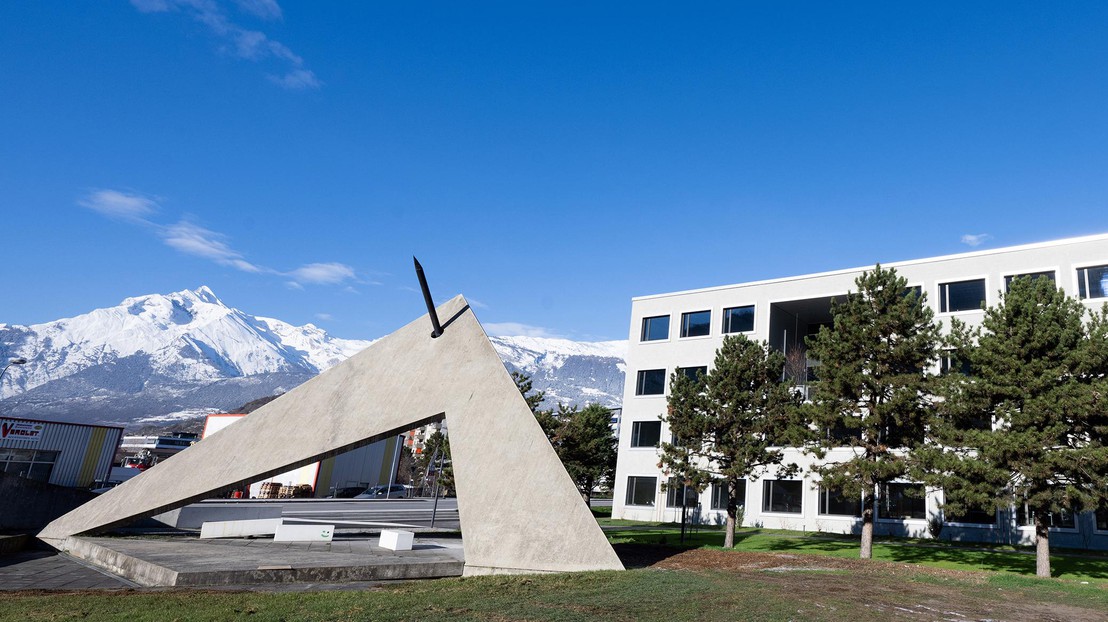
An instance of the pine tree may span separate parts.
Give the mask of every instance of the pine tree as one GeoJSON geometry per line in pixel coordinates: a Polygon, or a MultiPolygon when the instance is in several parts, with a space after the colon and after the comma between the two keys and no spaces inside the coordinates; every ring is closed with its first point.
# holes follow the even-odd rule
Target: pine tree
{"type": "Polygon", "coordinates": [[[598,404],[589,404],[583,409],[573,408],[562,408],[558,418],[560,424],[555,435],[555,449],[571,478],[577,486],[587,505],[591,502],[592,491],[603,482],[610,483],[614,481],[618,442],[611,428],[611,410],[598,404]]]}
{"type": "Polygon", "coordinates": [[[520,372],[513,371],[510,375],[531,411],[535,416],[547,438],[553,443],[559,423],[557,417],[552,410],[540,408],[545,396],[545,392],[533,389],[531,377],[520,372]]]}
{"type": "Polygon", "coordinates": [[[957,514],[969,508],[1024,507],[1035,526],[1038,577],[1050,577],[1050,519],[1063,513],[1094,509],[1108,501],[1108,320],[1104,308],[1087,320],[1084,304],[1067,296],[1048,279],[1015,278],[998,306],[988,309],[981,326],[972,330],[958,324],[952,332],[952,345],[957,346],[956,357],[969,363],[969,375],[949,375],[941,389],[944,399],[932,430],[936,440],[936,481],[948,492],[944,512],[957,514]]]}
{"type": "Polygon", "coordinates": [[[808,343],[809,354],[820,361],[810,411],[820,437],[806,448],[822,461],[811,469],[820,477],[822,487],[862,501],[861,558],[871,558],[876,491],[909,474],[913,449],[921,443],[930,411],[928,369],[936,357],[939,339],[932,312],[924,303],[924,295],[907,287],[907,282],[892,270],[877,266],[856,279],[857,292],[832,305],[833,325],[823,327],[808,343]],[[847,446],[851,457],[836,461],[827,460],[829,449],[847,446]]]}
{"type": "MultiPolygon", "coordinates": [[[[723,344],[716,352],[713,369],[706,375],[691,377],[683,370],[677,370],[671,375],[667,414],[663,417],[676,441],[662,444],[662,466],[684,484],[700,491],[713,482],[725,486],[728,492],[725,547],[733,547],[739,499],[738,488],[742,480],[782,464],[783,452],[775,448],[795,441],[802,428],[795,417],[799,399],[783,379],[784,356],[766,345],[739,335],[725,337],[723,344]]],[[[795,464],[782,467],[784,473],[797,471],[795,464]]]]}

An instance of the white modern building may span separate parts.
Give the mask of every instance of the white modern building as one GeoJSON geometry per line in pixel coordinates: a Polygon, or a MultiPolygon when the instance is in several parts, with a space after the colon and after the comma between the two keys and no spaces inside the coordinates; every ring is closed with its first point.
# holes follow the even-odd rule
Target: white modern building
{"type": "MultiPolygon", "coordinates": [[[[742,334],[804,360],[804,338],[831,320],[831,301],[857,289],[854,280],[872,266],[859,268],[633,298],[613,513],[614,518],[649,521],[678,521],[682,513],[680,489],[666,486],[659,464],[659,443],[672,437],[663,421],[670,373],[708,369],[726,334],[742,334]]],[[[1108,234],[886,264],[923,292],[945,330],[953,317],[975,326],[984,318],[983,307],[995,305],[1011,278],[1028,274],[1052,279],[1070,295],[1094,309],[1108,302],[1108,234]]],[[[860,500],[841,498],[820,488],[819,482],[806,472],[813,460],[798,450],[788,449],[785,460],[805,467],[803,475],[781,480],[773,472],[746,484],[741,502],[745,526],[847,533],[860,530],[860,500]]],[[[906,492],[920,484],[903,482],[879,491],[875,531],[879,535],[929,536],[928,519],[938,514],[943,491],[927,489],[922,499],[906,492]]],[[[1034,532],[1022,507],[1000,512],[981,512],[965,517],[948,517],[942,536],[963,540],[1031,544],[1034,532]]],[[[1053,545],[1108,550],[1108,507],[1094,513],[1054,516],[1053,545]]],[[[722,523],[725,517],[726,491],[713,487],[685,503],[702,522],[722,523]]]]}

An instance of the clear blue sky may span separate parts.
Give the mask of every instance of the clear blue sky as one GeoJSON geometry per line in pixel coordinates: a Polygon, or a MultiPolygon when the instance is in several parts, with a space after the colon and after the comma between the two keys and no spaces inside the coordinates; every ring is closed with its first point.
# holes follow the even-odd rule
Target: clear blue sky
{"type": "Polygon", "coordinates": [[[410,258],[419,255],[439,301],[464,292],[486,324],[524,323],[528,331],[585,339],[626,339],[630,297],[1108,231],[1108,3],[724,3],[718,4],[306,2],[276,4],[270,0],[107,0],[99,2],[7,2],[0,4],[0,211],[5,248],[0,273],[0,323],[39,323],[115,304],[127,296],[209,286],[231,306],[298,324],[311,322],[347,339],[380,337],[423,312],[410,258]]]}

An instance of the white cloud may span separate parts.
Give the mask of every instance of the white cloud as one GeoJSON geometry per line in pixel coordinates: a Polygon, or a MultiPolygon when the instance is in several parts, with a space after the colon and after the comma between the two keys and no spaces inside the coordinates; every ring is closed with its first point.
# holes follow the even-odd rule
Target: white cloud
{"type": "Polygon", "coordinates": [[[313,317],[322,321],[331,321],[334,319],[332,315],[328,313],[316,313],[313,317]]]}
{"type": "Polygon", "coordinates": [[[305,265],[286,274],[299,283],[324,284],[337,284],[347,280],[354,280],[356,276],[354,269],[345,264],[333,262],[329,263],[314,263],[305,265]]]}
{"type": "Polygon", "coordinates": [[[291,289],[303,290],[305,284],[322,285],[346,285],[343,290],[350,293],[359,293],[348,283],[379,284],[361,280],[352,266],[337,262],[322,262],[305,264],[291,271],[286,272],[249,262],[243,253],[232,247],[224,234],[206,228],[188,220],[182,220],[170,225],[163,225],[144,218],[159,211],[156,200],[140,194],[107,189],[91,191],[87,196],[78,200],[78,204],[108,217],[139,224],[155,232],[167,246],[182,253],[210,260],[215,263],[248,273],[274,275],[288,278],[285,284],[291,289]]]}
{"type": "Polygon", "coordinates": [[[93,190],[84,197],[78,200],[78,204],[108,217],[127,220],[140,221],[145,217],[157,213],[158,205],[154,199],[135,193],[128,193],[109,189],[93,190]]]}
{"type": "MultiPolygon", "coordinates": [[[[193,20],[202,24],[214,35],[228,44],[231,53],[243,59],[259,62],[272,59],[288,66],[281,76],[269,75],[270,80],[286,89],[298,90],[319,88],[323,84],[312,71],[305,69],[303,59],[282,43],[269,38],[265,33],[245,28],[233,22],[215,0],[131,0],[132,5],[142,13],[162,13],[174,11],[181,11],[190,16],[193,20]]],[[[282,18],[282,12],[275,0],[236,0],[239,9],[243,12],[262,19],[271,20],[282,18]]]]}
{"type": "Polygon", "coordinates": [[[319,88],[322,84],[312,71],[304,69],[293,69],[282,76],[270,75],[267,76],[270,81],[288,90],[295,90],[314,89],[319,88]]]}
{"type": "Polygon", "coordinates": [[[962,243],[972,247],[976,247],[993,238],[992,234],[984,233],[982,234],[965,234],[961,236],[961,241],[962,243]]]}
{"type": "Polygon", "coordinates": [[[496,336],[521,336],[545,338],[561,338],[561,336],[548,329],[515,322],[502,322],[500,323],[483,323],[482,326],[488,334],[496,336]]]}
{"type": "Polygon", "coordinates": [[[162,228],[161,235],[165,244],[181,252],[211,260],[219,264],[229,266],[245,272],[258,273],[269,271],[244,260],[242,254],[232,249],[224,242],[225,236],[189,222],[182,221],[175,224],[162,228]]]}
{"type": "Polygon", "coordinates": [[[466,299],[469,304],[474,308],[481,309],[489,309],[488,305],[476,299],[467,297],[466,299]]]}

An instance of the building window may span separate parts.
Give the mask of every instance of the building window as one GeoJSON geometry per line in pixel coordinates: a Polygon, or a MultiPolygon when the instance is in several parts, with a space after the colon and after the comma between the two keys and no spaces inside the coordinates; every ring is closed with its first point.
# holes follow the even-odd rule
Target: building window
{"type": "Polygon", "coordinates": [[[1096,530],[1101,531],[1108,531],[1108,507],[1101,507],[1096,510],[1094,514],[1096,530]]]}
{"type": "Polygon", "coordinates": [[[922,519],[926,518],[926,500],[924,494],[924,485],[917,484],[889,483],[881,486],[878,502],[878,513],[881,518],[897,520],[922,519]]]}
{"type": "Polygon", "coordinates": [[[685,490],[685,507],[690,507],[695,508],[698,504],[698,494],[694,488],[690,486],[684,486],[681,480],[675,477],[671,477],[667,482],[667,499],[666,503],[668,508],[678,508],[682,507],[681,498],[681,491],[685,490]]]}
{"type": "Polygon", "coordinates": [[[682,313],[680,337],[684,338],[710,335],[710,311],[697,311],[697,312],[682,313]]]}
{"type": "Polygon", "coordinates": [[[657,477],[629,476],[627,482],[626,505],[633,506],[646,506],[653,507],[655,504],[657,481],[657,477]]]}
{"type": "Polygon", "coordinates": [[[652,370],[640,370],[637,375],[636,395],[660,395],[664,394],[665,382],[665,369],[656,369],[652,370]]]}
{"type": "Polygon", "coordinates": [[[918,299],[922,297],[922,287],[917,285],[915,286],[909,286],[904,288],[903,293],[904,297],[914,297],[918,299]]]}
{"type": "Polygon", "coordinates": [[[723,309],[723,333],[752,332],[754,329],[755,307],[753,305],[736,307],[723,309]]]}
{"type": "Polygon", "coordinates": [[[1054,271],[1042,271],[1040,272],[1027,273],[1010,275],[1004,277],[1005,292],[1006,291],[1010,290],[1012,281],[1018,278],[1029,278],[1034,281],[1040,278],[1045,278],[1055,283],[1056,277],[1054,271]]]}
{"type": "Polygon", "coordinates": [[[698,382],[703,382],[707,375],[707,366],[698,366],[696,367],[686,367],[678,368],[678,371],[691,381],[698,382]]]}
{"type": "Polygon", "coordinates": [[[660,441],[661,421],[635,421],[632,425],[631,447],[657,447],[660,441]]]}
{"type": "MultiPolygon", "coordinates": [[[[729,498],[728,489],[726,483],[713,483],[711,489],[711,509],[716,510],[726,510],[729,498]]],[[[738,482],[736,498],[737,506],[741,508],[745,506],[746,488],[747,483],[745,478],[738,482]]]]}
{"type": "Polygon", "coordinates": [[[1108,297],[1108,265],[1103,265],[1077,269],[1078,280],[1079,298],[1083,299],[1094,298],[1103,298],[1108,297]]]}
{"type": "Polygon", "coordinates": [[[940,313],[979,310],[984,307],[986,300],[986,291],[985,278],[965,281],[940,284],[940,313]]]}
{"type": "Polygon", "coordinates": [[[48,482],[59,452],[27,449],[6,449],[0,449],[0,472],[37,481],[48,482]]]}
{"type": "Polygon", "coordinates": [[[960,358],[956,355],[952,353],[947,353],[940,356],[940,374],[945,375],[954,372],[959,373],[965,376],[970,376],[972,370],[969,362],[964,356],[960,358]]]}
{"type": "MultiPolygon", "coordinates": [[[[1076,529],[1076,515],[1072,512],[1063,508],[1060,512],[1048,512],[1046,522],[1050,528],[1076,529]]],[[[1034,514],[1030,512],[1026,503],[1019,505],[1016,509],[1016,517],[1017,525],[1030,527],[1034,527],[1034,514]]]]}
{"type": "Polygon", "coordinates": [[[641,333],[641,341],[667,340],[669,336],[669,323],[670,317],[666,315],[664,316],[657,316],[644,318],[641,333]]]}
{"type": "Polygon", "coordinates": [[[956,514],[949,512],[945,512],[944,522],[954,523],[984,525],[991,526],[996,524],[996,514],[995,509],[983,507],[972,507],[960,514],[956,514]]]}
{"type": "Polygon", "coordinates": [[[795,480],[763,480],[763,512],[770,512],[798,514],[802,513],[802,502],[803,482],[795,480]]]}
{"type": "Polygon", "coordinates": [[[824,515],[833,515],[842,516],[861,517],[861,500],[855,496],[847,496],[838,491],[821,488],[819,490],[819,514],[824,515]]]}

